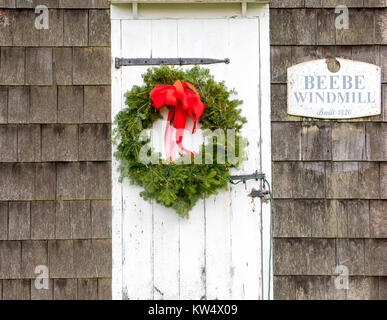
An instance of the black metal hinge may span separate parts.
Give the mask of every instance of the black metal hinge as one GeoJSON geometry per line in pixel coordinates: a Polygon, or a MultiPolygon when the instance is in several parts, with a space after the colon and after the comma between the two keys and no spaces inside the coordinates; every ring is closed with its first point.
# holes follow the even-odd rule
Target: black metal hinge
{"type": "Polygon", "coordinates": [[[115,58],[115,68],[119,69],[122,66],[128,66],[151,65],[186,65],[207,64],[226,63],[226,64],[230,63],[230,59],[227,58],[225,59],[197,58],[115,58]]]}

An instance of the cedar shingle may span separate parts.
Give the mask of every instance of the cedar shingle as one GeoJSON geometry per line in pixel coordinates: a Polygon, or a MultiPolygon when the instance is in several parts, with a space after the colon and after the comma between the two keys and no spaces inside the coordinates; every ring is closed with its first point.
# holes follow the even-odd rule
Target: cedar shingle
{"type": "Polygon", "coordinates": [[[336,29],[336,43],[339,44],[349,45],[364,44],[374,44],[374,11],[365,9],[363,10],[349,10],[349,29],[336,29]]]}
{"type": "Polygon", "coordinates": [[[71,229],[70,208],[70,203],[67,201],[57,201],[56,204],[56,208],[55,227],[56,233],[55,235],[56,239],[71,239],[71,229]]]}
{"type": "Polygon", "coordinates": [[[83,115],[83,86],[62,86],[58,88],[58,122],[63,123],[79,123],[83,115]]]}
{"type": "Polygon", "coordinates": [[[303,241],[308,241],[309,249],[307,261],[308,268],[307,274],[312,275],[330,275],[334,272],[336,264],[335,261],[335,239],[311,239],[303,241]]]}
{"type": "Polygon", "coordinates": [[[0,124],[7,123],[8,104],[8,90],[9,89],[1,87],[3,88],[0,88],[0,124]]]}
{"type": "Polygon", "coordinates": [[[92,224],[90,208],[90,201],[73,201],[69,203],[70,209],[71,229],[71,233],[72,239],[86,239],[91,238],[92,232],[92,224]]]}
{"type": "Polygon", "coordinates": [[[83,121],[86,123],[99,123],[104,122],[110,123],[111,119],[110,107],[111,101],[111,90],[110,86],[85,86],[84,89],[84,114],[83,121]]]}
{"type": "Polygon", "coordinates": [[[379,276],[383,276],[387,275],[387,239],[365,239],[365,271],[366,275],[379,276]]]}
{"type": "Polygon", "coordinates": [[[29,110],[29,106],[30,92],[28,87],[10,87],[8,90],[8,123],[24,123],[28,122],[29,110]]]}
{"type": "Polygon", "coordinates": [[[35,279],[39,273],[35,273],[36,267],[42,265],[48,267],[48,260],[47,241],[22,241],[22,258],[21,262],[22,268],[22,277],[26,279],[28,278],[35,279]]]}
{"type": "Polygon", "coordinates": [[[112,298],[112,279],[98,279],[98,300],[111,300],[112,298]]]}
{"type": "Polygon", "coordinates": [[[359,162],[359,193],[362,199],[372,199],[379,198],[380,194],[379,185],[378,180],[379,182],[379,174],[380,170],[379,167],[379,163],[375,162],[359,162]]]}
{"type": "Polygon", "coordinates": [[[111,162],[88,162],[86,168],[86,199],[111,199],[112,186],[111,171],[111,162]]]}
{"type": "Polygon", "coordinates": [[[335,44],[335,38],[336,38],[335,34],[336,30],[335,25],[336,14],[335,14],[334,10],[329,10],[324,9],[320,10],[317,10],[317,24],[316,41],[318,45],[330,45],[335,44]]]}
{"type": "Polygon", "coordinates": [[[287,114],[287,85],[283,84],[271,84],[271,121],[300,121],[301,118],[293,116],[287,114]]]}
{"type": "MultiPolygon", "coordinates": [[[[48,21],[49,25],[48,29],[40,29],[40,46],[63,46],[63,10],[49,10],[48,21]]],[[[38,4],[42,4],[42,0],[37,0],[38,4]]],[[[51,2],[51,6],[55,4],[51,0],[51,2]]],[[[50,3],[47,3],[49,8],[50,7],[50,3]]],[[[58,0],[53,0],[56,1],[58,0]]]]}
{"type": "MultiPolygon", "coordinates": [[[[270,10],[270,41],[272,45],[283,45],[296,44],[297,42],[296,38],[297,36],[294,30],[295,23],[294,18],[293,10],[285,9],[280,9],[276,10],[270,10]]],[[[297,13],[300,11],[296,11],[297,13]]]]}
{"type": "Polygon", "coordinates": [[[49,262],[50,278],[70,278],[74,277],[74,259],[73,240],[56,240],[54,241],[48,241],[48,252],[49,262]]]}
{"type": "Polygon", "coordinates": [[[98,298],[98,283],[97,279],[79,279],[78,282],[78,299],[81,300],[97,300],[98,298]]]}
{"type": "Polygon", "coordinates": [[[338,229],[337,220],[338,222],[337,212],[333,210],[329,210],[330,206],[328,204],[328,211],[327,209],[326,200],[313,200],[315,201],[308,200],[304,200],[303,204],[302,209],[305,215],[310,214],[311,216],[311,227],[312,231],[311,233],[313,237],[322,238],[329,238],[338,236],[338,229]]]}
{"type": "Polygon", "coordinates": [[[379,1],[379,6],[383,6],[384,3],[385,10],[379,10],[375,11],[375,37],[376,43],[385,44],[387,44],[387,16],[386,11],[387,3],[383,0],[377,0],[375,1],[379,1]]]}
{"type": "Polygon", "coordinates": [[[8,240],[26,240],[30,239],[30,202],[9,202],[9,224],[8,231],[9,235],[8,240]]]}
{"type": "Polygon", "coordinates": [[[366,238],[370,236],[370,225],[369,202],[365,200],[350,200],[346,201],[339,201],[341,208],[347,212],[348,218],[348,237],[355,238],[366,238]]]}
{"type": "Polygon", "coordinates": [[[323,58],[322,52],[322,48],[317,46],[293,46],[292,49],[292,64],[298,64],[300,63],[323,58]]]}
{"type": "Polygon", "coordinates": [[[32,279],[31,282],[31,300],[52,300],[53,298],[53,280],[49,280],[48,283],[48,289],[37,287],[36,288],[35,281],[39,281],[39,286],[42,285],[41,281],[45,281],[45,279],[32,279]]]}
{"type": "Polygon", "coordinates": [[[295,300],[325,300],[327,292],[326,291],[326,285],[327,279],[326,277],[316,276],[312,277],[306,276],[299,276],[295,278],[296,295],[295,300]]]}
{"type": "Polygon", "coordinates": [[[30,280],[3,280],[3,300],[29,300],[30,298],[30,280]]]}
{"type": "Polygon", "coordinates": [[[77,300],[77,280],[75,279],[55,279],[54,282],[54,300],[77,300]]]}
{"type": "Polygon", "coordinates": [[[383,120],[386,121],[387,121],[387,84],[383,84],[382,87],[382,97],[381,112],[383,116],[383,120]]]}
{"type": "Polygon", "coordinates": [[[111,69],[110,64],[110,48],[73,48],[74,52],[73,75],[73,83],[77,85],[86,84],[110,84],[110,73],[111,69]]]}
{"type": "Polygon", "coordinates": [[[52,85],[52,48],[26,48],[26,84],[33,85],[52,85]]]}
{"type": "Polygon", "coordinates": [[[112,252],[112,242],[110,238],[105,240],[92,240],[94,256],[97,260],[96,266],[97,272],[97,278],[112,278],[112,258],[111,260],[112,252]]]}
{"type": "Polygon", "coordinates": [[[64,10],[64,46],[87,46],[88,42],[88,10],[64,10]]]}
{"type": "Polygon", "coordinates": [[[359,194],[358,181],[358,162],[333,162],[326,164],[326,194],[327,198],[358,198],[359,194]]]}
{"type": "Polygon", "coordinates": [[[301,142],[302,159],[307,161],[314,160],[331,160],[332,155],[331,148],[331,125],[323,123],[310,123],[304,124],[303,122],[302,129],[302,144],[301,142]]]}
{"type": "Polygon", "coordinates": [[[39,125],[30,125],[26,126],[18,126],[17,138],[18,156],[18,162],[36,162],[41,161],[41,129],[39,125]]]}
{"type": "Polygon", "coordinates": [[[109,10],[89,10],[89,46],[110,46],[110,14],[109,10]]]}
{"type": "Polygon", "coordinates": [[[379,300],[387,300],[387,277],[379,277],[379,300]]]}
{"type": "Polygon", "coordinates": [[[273,231],[275,237],[288,237],[290,238],[311,236],[311,215],[308,209],[306,212],[304,209],[303,203],[294,200],[288,199],[279,199],[273,202],[273,231]],[[295,207],[297,208],[295,211],[295,207]]]}
{"type": "MultiPolygon", "coordinates": [[[[16,12],[13,10],[1,10],[0,15],[0,46],[12,46],[13,40],[13,31],[15,27],[15,20],[16,12]]],[[[5,0],[5,4],[1,5],[4,0],[0,0],[0,8],[6,8],[7,6],[7,1],[14,1],[12,0],[5,0]]]]}
{"type": "Polygon", "coordinates": [[[78,200],[85,199],[85,163],[73,162],[75,163],[57,163],[57,200],[78,200]]]}
{"type": "Polygon", "coordinates": [[[337,239],[336,241],[337,261],[337,265],[343,265],[347,267],[350,275],[364,275],[364,239],[337,239]]]}
{"type": "Polygon", "coordinates": [[[26,84],[31,85],[53,85],[52,68],[53,61],[52,52],[52,48],[26,48],[26,84]]]}
{"type": "Polygon", "coordinates": [[[36,172],[35,189],[35,200],[55,200],[56,190],[56,165],[52,163],[38,163],[35,167],[36,172]]]}
{"type": "Polygon", "coordinates": [[[361,160],[365,160],[365,125],[362,123],[335,123],[332,127],[332,157],[334,161],[340,161],[347,160],[345,161],[361,160]]]}
{"type": "Polygon", "coordinates": [[[59,0],[59,7],[64,8],[109,8],[109,0],[59,0]]]}
{"type": "Polygon", "coordinates": [[[291,123],[272,123],[272,158],[274,161],[285,160],[301,160],[301,124],[296,122],[291,123]]]}
{"type": "Polygon", "coordinates": [[[387,161],[387,123],[366,123],[366,140],[367,160],[374,161],[387,161]]]}
{"type": "Polygon", "coordinates": [[[91,160],[95,161],[110,160],[111,158],[111,149],[110,134],[111,128],[109,124],[91,124],[87,125],[80,125],[79,130],[79,160],[91,160]]]}
{"type": "Polygon", "coordinates": [[[55,239],[55,211],[56,209],[55,202],[51,201],[47,202],[47,201],[42,202],[32,202],[31,207],[31,239],[55,239]]]}
{"type": "Polygon", "coordinates": [[[302,177],[302,164],[298,162],[274,162],[272,168],[273,166],[273,198],[293,198],[302,193],[303,192],[298,190],[301,183],[302,177]],[[294,188],[298,188],[297,190],[294,188]]]}
{"type": "Polygon", "coordinates": [[[381,190],[380,191],[380,195],[382,199],[387,199],[387,163],[380,163],[380,186],[381,190]]]}
{"type": "Polygon", "coordinates": [[[373,300],[378,298],[378,278],[374,277],[349,277],[349,289],[347,293],[347,300],[373,300]]]}
{"type": "Polygon", "coordinates": [[[16,0],[16,4],[17,8],[34,8],[39,5],[43,5],[48,7],[49,8],[57,8],[58,6],[59,0],[16,0]]]}
{"type": "Polygon", "coordinates": [[[7,240],[8,236],[8,203],[6,202],[0,202],[0,240],[7,240]]]}
{"type": "Polygon", "coordinates": [[[382,73],[382,82],[387,82],[387,46],[381,46],[380,49],[380,57],[382,73]]]}
{"type": "Polygon", "coordinates": [[[17,161],[17,128],[16,126],[4,125],[0,125],[0,162],[13,162],[17,161]]]}
{"type": "Polygon", "coordinates": [[[302,198],[325,198],[325,164],[322,162],[305,162],[300,165],[302,177],[301,184],[297,184],[293,180],[294,196],[302,198]]]}
{"type": "Polygon", "coordinates": [[[291,276],[274,276],[273,279],[273,287],[274,299],[277,300],[295,300],[295,277],[291,276]]]}
{"type": "Polygon", "coordinates": [[[13,164],[0,164],[0,200],[33,200],[34,196],[34,191],[35,169],[32,164],[21,164],[15,163],[13,164]]]}
{"type": "Polygon", "coordinates": [[[54,86],[50,87],[31,87],[31,92],[30,121],[32,123],[55,123],[57,120],[57,88],[54,86]]]}
{"type": "Polygon", "coordinates": [[[72,85],[72,74],[73,48],[53,48],[53,65],[54,83],[58,85],[72,85]]]}
{"type": "Polygon", "coordinates": [[[98,276],[97,270],[97,266],[101,264],[104,260],[104,256],[99,256],[95,251],[92,240],[74,240],[74,256],[75,276],[79,278],[94,278],[98,276]]]}
{"type": "Polygon", "coordinates": [[[78,160],[78,125],[42,125],[42,161],[73,161],[78,160]]]}
{"type": "Polygon", "coordinates": [[[317,15],[316,10],[304,9],[300,9],[302,10],[292,11],[293,21],[303,21],[303,23],[295,23],[293,28],[291,28],[291,32],[295,33],[296,37],[296,45],[316,45],[317,23],[317,15]]]}
{"type": "Polygon", "coordinates": [[[338,1],[336,0],[324,0],[323,3],[322,3],[324,7],[334,8],[339,5],[337,4],[343,5],[349,7],[362,7],[363,5],[363,0],[340,0],[338,4],[338,1]]]}
{"type": "Polygon", "coordinates": [[[25,48],[12,48],[2,47],[1,52],[0,85],[23,85],[25,76],[25,48]]]}
{"type": "Polygon", "coordinates": [[[271,46],[270,50],[271,52],[271,79],[273,83],[286,82],[287,78],[287,68],[292,65],[292,53],[291,55],[292,48],[289,46],[271,46]]]}
{"type": "Polygon", "coordinates": [[[0,279],[16,279],[20,278],[21,274],[21,241],[0,241],[0,279]]]}
{"type": "Polygon", "coordinates": [[[96,201],[91,201],[91,207],[92,229],[92,238],[111,238],[112,236],[111,230],[112,208],[112,204],[110,200],[102,201],[96,201]]]}
{"type": "Polygon", "coordinates": [[[380,61],[379,48],[378,46],[352,46],[352,59],[355,60],[361,61],[372,64],[379,65],[380,65],[380,61]]]}
{"type": "Polygon", "coordinates": [[[15,10],[15,23],[13,29],[13,46],[26,46],[33,47],[39,46],[39,30],[35,26],[35,22],[36,16],[34,10],[15,10]]]}
{"type": "Polygon", "coordinates": [[[307,241],[300,239],[274,239],[274,245],[273,249],[274,273],[276,275],[303,275],[307,274],[307,261],[308,249],[309,245],[307,241]]]}
{"type": "Polygon", "coordinates": [[[289,0],[285,1],[281,0],[271,0],[270,4],[270,8],[296,8],[303,7],[304,3],[304,0],[289,0]]]}
{"type": "Polygon", "coordinates": [[[371,237],[376,238],[387,238],[387,201],[385,200],[372,200],[370,203],[370,229],[371,237]]]}

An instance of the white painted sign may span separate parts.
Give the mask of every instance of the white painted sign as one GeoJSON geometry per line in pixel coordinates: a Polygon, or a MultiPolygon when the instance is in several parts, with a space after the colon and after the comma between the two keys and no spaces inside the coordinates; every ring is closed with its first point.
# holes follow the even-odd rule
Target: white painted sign
{"type": "MultiPolygon", "coordinates": [[[[153,203],[149,203],[140,197],[141,188],[130,184],[126,178],[122,184],[118,182],[117,161],[112,158],[113,201],[112,234],[113,240],[113,299],[265,299],[273,297],[273,286],[270,235],[270,204],[249,196],[252,188],[260,189],[260,181],[250,181],[245,184],[232,185],[226,190],[220,190],[218,195],[199,201],[190,213],[190,219],[182,219],[172,210],[153,203]]],[[[139,6],[135,20],[129,5],[112,6],[112,118],[124,107],[124,93],[135,85],[143,84],[141,76],[146,70],[147,66],[129,66],[116,69],[114,65],[114,57],[137,58],[185,58],[190,57],[230,59],[231,63],[206,65],[217,81],[225,81],[228,88],[236,88],[239,99],[243,100],[242,113],[248,120],[244,127],[243,136],[249,137],[248,158],[240,169],[230,172],[230,174],[250,174],[256,171],[264,172],[270,182],[271,175],[270,107],[270,55],[269,32],[269,5],[251,4],[244,18],[238,6],[223,4],[216,6],[181,6],[177,5],[139,6]]]]}
{"type": "Polygon", "coordinates": [[[315,118],[334,119],[346,119],[373,116],[381,113],[381,68],[375,65],[362,62],[343,59],[336,59],[340,65],[340,69],[336,72],[332,72],[328,69],[327,60],[323,59],[298,64],[288,68],[288,113],[291,115],[315,118]]]}

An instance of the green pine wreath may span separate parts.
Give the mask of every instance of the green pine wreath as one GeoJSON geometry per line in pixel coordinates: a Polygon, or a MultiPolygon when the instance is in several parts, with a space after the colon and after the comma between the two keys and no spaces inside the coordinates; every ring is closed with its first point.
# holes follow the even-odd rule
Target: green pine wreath
{"type": "MultiPolygon", "coordinates": [[[[117,114],[113,131],[113,143],[118,147],[114,155],[119,162],[120,182],[125,178],[129,178],[131,183],[145,188],[140,194],[145,200],[153,201],[174,209],[181,217],[186,217],[198,200],[206,198],[217,193],[220,188],[226,189],[229,181],[229,168],[238,167],[245,158],[244,150],[247,143],[245,139],[240,136],[240,132],[246,120],[241,114],[240,106],[243,102],[232,97],[237,92],[227,89],[224,82],[216,82],[208,69],[196,66],[186,71],[177,68],[166,66],[148,68],[146,73],[142,75],[144,82],[143,86],[134,86],[125,94],[127,107],[117,114]],[[150,102],[150,92],[157,85],[171,85],[177,80],[190,83],[195,86],[205,107],[204,112],[199,121],[202,129],[209,129],[213,131],[220,129],[235,129],[236,135],[235,143],[227,143],[227,136],[223,139],[212,139],[200,148],[197,156],[202,157],[202,164],[194,164],[193,157],[184,161],[191,161],[192,164],[182,163],[181,159],[167,163],[161,159],[154,163],[143,164],[140,160],[140,149],[150,143],[150,138],[141,139],[141,134],[143,130],[152,128],[154,121],[161,118],[160,112],[153,107],[150,102]],[[226,156],[225,163],[217,164],[217,151],[219,147],[226,152],[230,144],[234,149],[238,161],[230,161],[226,156]],[[213,163],[208,165],[205,157],[213,157],[213,163]],[[208,153],[209,148],[213,148],[213,153],[208,153]]],[[[147,154],[160,157],[150,146],[147,154]]]]}

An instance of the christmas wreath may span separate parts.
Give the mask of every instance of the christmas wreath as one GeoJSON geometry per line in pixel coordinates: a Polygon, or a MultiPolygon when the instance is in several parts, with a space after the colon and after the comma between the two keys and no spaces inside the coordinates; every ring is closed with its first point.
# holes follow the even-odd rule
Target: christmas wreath
{"type": "Polygon", "coordinates": [[[167,207],[172,207],[181,217],[188,217],[188,213],[199,199],[206,198],[217,193],[218,189],[227,187],[229,180],[229,168],[238,167],[244,159],[244,148],[247,144],[245,139],[240,136],[241,129],[246,120],[241,114],[240,106],[243,102],[232,97],[237,92],[227,89],[224,82],[216,82],[208,69],[201,68],[197,66],[185,71],[177,68],[166,66],[162,66],[148,69],[146,73],[142,75],[144,82],[143,86],[134,86],[125,94],[126,100],[126,107],[118,113],[115,119],[115,127],[113,131],[113,143],[118,147],[114,155],[119,162],[120,182],[127,177],[131,182],[144,188],[140,194],[145,200],[157,202],[167,207]],[[201,130],[215,132],[219,129],[226,131],[231,129],[234,133],[231,140],[230,135],[217,135],[201,146],[196,154],[183,148],[182,144],[185,121],[187,115],[193,119],[195,123],[193,134],[195,131],[196,121],[200,120],[201,130]],[[151,129],[154,122],[158,119],[162,118],[160,112],[161,108],[169,108],[168,122],[165,134],[165,141],[167,160],[161,158],[160,153],[156,153],[150,145],[151,140],[150,136],[144,133],[147,129],[151,129]],[[183,153],[176,161],[172,144],[171,139],[176,139],[176,143],[183,153]],[[222,151],[228,156],[223,158],[218,156],[222,151]],[[176,131],[176,137],[172,137],[173,126],[176,131]],[[144,156],[152,160],[147,162],[143,161],[144,156]],[[229,158],[229,152],[235,156],[229,158]]]}

